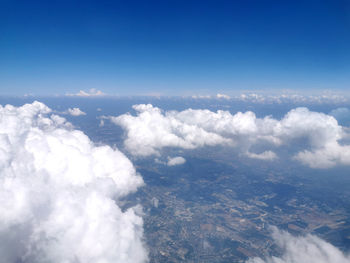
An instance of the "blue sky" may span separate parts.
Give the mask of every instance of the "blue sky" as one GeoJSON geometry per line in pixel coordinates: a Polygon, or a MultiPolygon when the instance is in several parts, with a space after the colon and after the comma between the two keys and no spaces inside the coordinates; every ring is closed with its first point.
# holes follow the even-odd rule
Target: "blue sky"
{"type": "Polygon", "coordinates": [[[0,95],[21,95],[25,94],[46,95],[73,93],[94,88],[112,95],[164,94],[170,95],[213,94],[220,92],[231,94],[245,90],[266,91],[294,90],[312,92],[320,90],[336,90],[345,91],[350,88],[350,1],[321,0],[309,1],[265,1],[261,0],[223,1],[91,1],[29,1],[1,0],[0,5],[0,95]]]}

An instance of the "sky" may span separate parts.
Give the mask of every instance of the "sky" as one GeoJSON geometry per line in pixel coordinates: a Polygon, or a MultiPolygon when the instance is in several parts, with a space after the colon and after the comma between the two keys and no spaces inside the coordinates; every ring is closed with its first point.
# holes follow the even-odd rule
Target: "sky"
{"type": "Polygon", "coordinates": [[[29,1],[1,0],[0,5],[0,95],[55,95],[74,94],[82,90],[97,89],[108,95],[183,95],[224,93],[231,94],[247,90],[274,92],[285,90],[293,90],[310,93],[322,90],[348,91],[350,81],[350,0],[286,1],[263,1],[259,0],[213,1],[88,1],[29,1]]]}

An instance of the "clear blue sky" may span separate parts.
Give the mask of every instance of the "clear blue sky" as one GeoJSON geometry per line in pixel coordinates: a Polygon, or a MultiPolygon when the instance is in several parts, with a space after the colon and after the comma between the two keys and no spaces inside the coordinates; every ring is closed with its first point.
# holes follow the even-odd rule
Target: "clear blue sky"
{"type": "Polygon", "coordinates": [[[21,95],[25,94],[46,95],[73,93],[94,88],[109,94],[131,95],[160,93],[170,95],[215,93],[220,92],[232,93],[242,90],[271,90],[290,89],[307,90],[332,89],[345,90],[350,88],[350,1],[324,0],[297,1],[232,0],[194,1],[167,0],[153,1],[75,1],[71,0],[29,1],[0,0],[0,94],[21,95]]]}

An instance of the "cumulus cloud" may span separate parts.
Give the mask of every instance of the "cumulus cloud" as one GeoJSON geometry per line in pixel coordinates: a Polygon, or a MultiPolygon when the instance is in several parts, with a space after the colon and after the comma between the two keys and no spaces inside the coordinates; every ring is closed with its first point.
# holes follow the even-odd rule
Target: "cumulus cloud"
{"type": "Polygon", "coordinates": [[[127,130],[128,136],[125,142],[126,147],[132,154],[141,156],[158,155],[163,147],[178,147],[186,149],[195,149],[195,148],[207,145],[216,145],[220,143],[229,143],[232,141],[215,133],[207,131],[199,126],[188,124],[176,117],[177,112],[169,112],[164,114],[160,109],[149,104],[147,105],[142,104],[140,105],[134,105],[133,108],[139,113],[136,117],[129,114],[125,114],[117,117],[108,117],[112,122],[121,126],[127,130]]]}
{"type": "Polygon", "coordinates": [[[168,160],[167,165],[170,166],[174,166],[184,164],[186,161],[183,157],[179,156],[177,157],[172,157],[174,158],[168,157],[168,160]]]}
{"type": "Polygon", "coordinates": [[[313,168],[328,168],[339,164],[346,165],[350,165],[350,145],[344,145],[339,142],[347,136],[343,127],[339,125],[336,119],[332,116],[316,112],[311,112],[305,108],[299,108],[289,112],[281,121],[279,126],[277,126],[277,134],[283,139],[287,141],[291,139],[302,138],[306,138],[309,144],[310,149],[306,149],[296,154],[294,158],[307,165],[313,168]]]}
{"type": "Polygon", "coordinates": [[[88,91],[80,90],[78,93],[74,94],[67,94],[67,96],[72,96],[87,97],[91,97],[102,96],[107,95],[100,90],[95,89],[91,89],[88,91]]]}
{"type": "Polygon", "coordinates": [[[283,250],[283,254],[279,257],[271,256],[264,259],[258,258],[253,258],[248,260],[247,263],[350,263],[350,256],[343,253],[337,248],[331,244],[321,239],[316,236],[309,234],[305,236],[301,236],[299,237],[293,236],[287,232],[278,230],[277,228],[273,227],[272,237],[278,246],[283,250]]]}
{"type": "Polygon", "coordinates": [[[67,110],[68,114],[69,114],[73,116],[77,116],[86,115],[86,113],[82,111],[78,108],[70,108],[67,110]]]}
{"type": "Polygon", "coordinates": [[[307,108],[297,108],[290,111],[280,120],[267,116],[263,118],[257,118],[253,112],[249,111],[244,113],[240,112],[233,115],[229,112],[220,110],[216,112],[205,110],[198,110],[188,109],[180,112],[176,111],[164,111],[149,104],[133,105],[137,115],[125,114],[115,117],[107,117],[114,123],[121,126],[126,132],[125,148],[135,156],[159,155],[161,150],[166,147],[171,147],[187,149],[195,149],[199,147],[221,145],[235,148],[242,154],[250,158],[265,160],[273,160],[277,158],[276,149],[283,147],[292,147],[298,142],[302,141],[301,148],[292,158],[304,164],[314,168],[328,168],[338,164],[350,165],[350,145],[343,144],[341,140],[348,136],[344,128],[340,126],[334,117],[323,113],[309,111],[307,108]],[[258,154],[252,150],[256,145],[266,148],[258,154]]]}
{"type": "Polygon", "coordinates": [[[117,204],[118,199],[134,191],[144,182],[127,157],[118,150],[105,146],[96,147],[83,132],[72,129],[63,118],[53,115],[48,107],[41,103],[35,102],[21,107],[7,106],[0,106],[0,250],[2,262],[14,263],[19,262],[27,263],[54,262],[101,262],[147,262],[147,254],[142,241],[143,231],[143,224],[138,206],[123,211],[117,204]]]}

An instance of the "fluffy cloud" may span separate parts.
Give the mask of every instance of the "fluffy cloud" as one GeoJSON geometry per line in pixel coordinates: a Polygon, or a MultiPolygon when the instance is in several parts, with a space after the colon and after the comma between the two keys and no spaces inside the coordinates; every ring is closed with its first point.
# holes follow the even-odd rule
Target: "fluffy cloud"
{"type": "Polygon", "coordinates": [[[167,165],[170,166],[174,166],[184,164],[186,161],[183,157],[179,156],[177,157],[172,157],[174,158],[168,157],[168,160],[167,165]]]}
{"type": "Polygon", "coordinates": [[[307,165],[313,168],[326,168],[334,166],[338,164],[346,165],[350,165],[350,145],[345,145],[341,144],[341,140],[347,136],[344,129],[338,123],[334,117],[321,113],[311,112],[305,108],[299,108],[289,112],[281,121],[279,126],[277,126],[277,134],[282,140],[289,141],[293,139],[303,138],[307,139],[308,145],[304,148],[310,148],[301,151],[294,156],[294,158],[307,165]]]}
{"type": "Polygon", "coordinates": [[[69,114],[73,116],[77,116],[86,115],[86,113],[82,111],[78,108],[70,108],[67,110],[68,114],[69,114]]]}
{"type": "Polygon", "coordinates": [[[249,111],[244,113],[240,112],[233,115],[229,112],[220,110],[216,112],[205,110],[198,110],[188,109],[180,112],[174,111],[165,112],[158,108],[151,105],[142,104],[133,106],[138,115],[125,114],[115,117],[108,117],[112,122],[120,126],[126,131],[127,137],[125,141],[126,149],[134,155],[139,156],[159,155],[161,150],[166,147],[174,147],[186,149],[193,149],[206,146],[222,145],[236,148],[239,152],[251,158],[266,160],[272,160],[277,158],[274,148],[289,147],[299,144],[302,149],[295,154],[293,158],[308,166],[315,168],[328,168],[338,164],[350,165],[350,146],[341,142],[347,135],[344,128],[340,126],[334,117],[322,113],[310,111],[306,108],[297,108],[290,111],[280,120],[274,119],[269,116],[262,118],[257,118],[253,112],[249,111]],[[263,152],[256,152],[252,150],[255,146],[264,147],[263,152]]]}
{"type": "Polygon", "coordinates": [[[350,263],[350,256],[343,254],[339,249],[335,247],[331,244],[313,235],[309,235],[298,237],[293,236],[287,232],[281,231],[274,227],[273,229],[272,236],[275,241],[279,247],[283,249],[283,253],[281,257],[277,257],[273,256],[263,259],[259,258],[253,258],[248,260],[247,263],[350,263]]]}
{"type": "Polygon", "coordinates": [[[149,104],[147,105],[142,104],[133,106],[133,108],[140,114],[135,117],[129,114],[122,115],[117,117],[110,117],[109,119],[116,124],[120,125],[127,130],[128,136],[125,142],[127,149],[132,153],[139,156],[158,155],[161,153],[158,151],[164,147],[177,147],[187,149],[194,149],[198,147],[209,145],[216,145],[222,143],[231,143],[231,140],[223,137],[215,133],[207,131],[199,126],[188,124],[176,117],[176,112],[169,112],[164,115],[160,109],[149,104]]]}
{"type": "Polygon", "coordinates": [[[31,263],[50,262],[97,262],[101,263],[116,262],[147,262],[147,255],[142,240],[143,231],[142,218],[138,215],[140,208],[136,207],[123,211],[117,204],[119,198],[137,190],[143,183],[129,159],[119,151],[106,146],[97,147],[80,131],[71,129],[64,119],[55,115],[49,116],[51,110],[42,103],[35,102],[21,107],[0,106],[0,252],[2,262],[14,263],[19,262],[31,263]]]}

